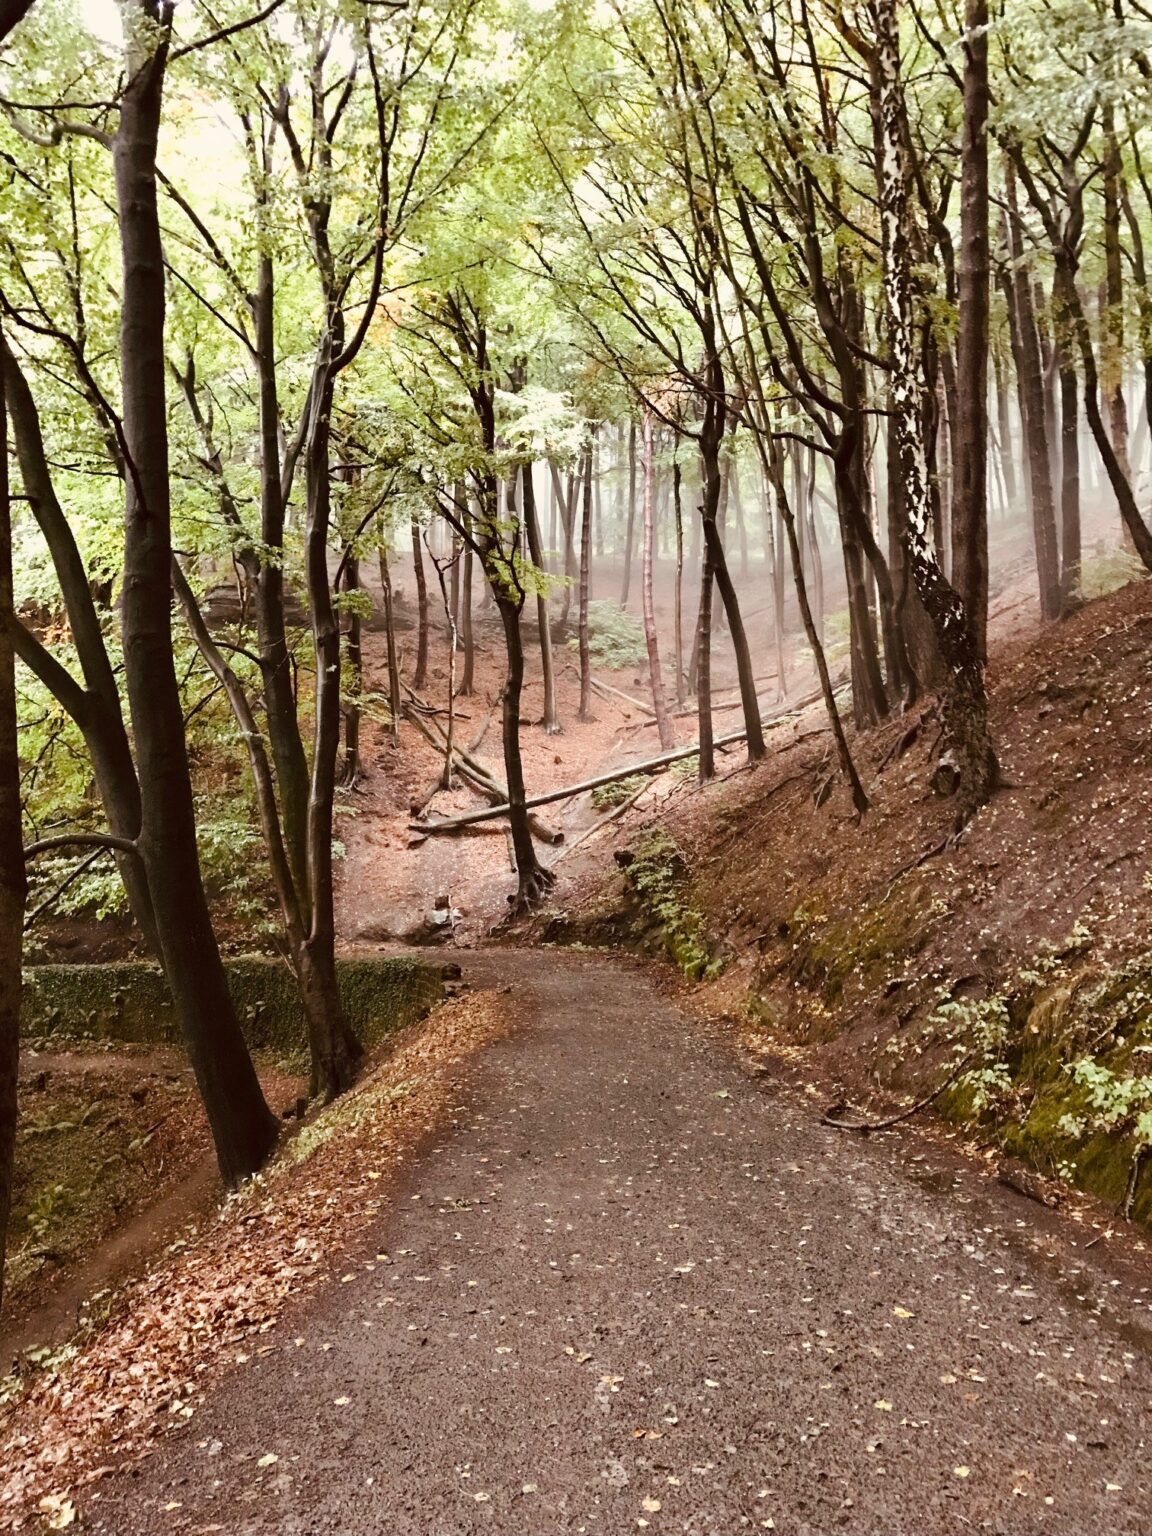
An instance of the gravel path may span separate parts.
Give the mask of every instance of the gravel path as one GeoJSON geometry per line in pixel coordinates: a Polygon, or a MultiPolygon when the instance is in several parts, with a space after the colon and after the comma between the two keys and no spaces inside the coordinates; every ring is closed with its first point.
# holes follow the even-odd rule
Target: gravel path
{"type": "Polygon", "coordinates": [[[589,955],[490,951],[465,967],[474,984],[513,985],[523,1024],[475,1062],[468,1103],[413,1168],[396,1204],[340,1279],[266,1338],[271,1349],[229,1374],[195,1419],[137,1471],[106,1482],[91,1528],[118,1536],[182,1531],[331,1536],[546,1536],[550,1532],[847,1533],[930,1536],[975,1531],[1111,1536],[1152,1531],[1152,1476],[1144,1430],[1152,1383],[1144,1331],[1123,1321],[1139,1298],[1116,1286],[1105,1317],[1077,1298],[1060,1264],[1032,1251],[1030,1208],[1017,1198],[1001,1219],[915,1180],[895,1137],[868,1144],[823,1127],[801,1098],[751,1080],[632,967],[589,955]]]}

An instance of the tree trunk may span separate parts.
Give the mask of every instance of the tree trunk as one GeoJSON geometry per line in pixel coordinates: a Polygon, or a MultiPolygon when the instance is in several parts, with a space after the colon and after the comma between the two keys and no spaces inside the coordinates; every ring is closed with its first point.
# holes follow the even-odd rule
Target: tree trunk
{"type": "Polygon", "coordinates": [[[171,615],[171,544],[164,341],[165,272],[157,205],[155,164],[171,15],[154,0],[139,0],[137,24],[128,26],[127,81],[122,91],[114,160],[123,266],[121,369],[125,445],[132,468],[125,485],[125,534],[122,621],[125,675],[135,736],[141,797],[140,851],[147,871],[166,974],[205,1106],[223,1176],[232,1185],[258,1169],[275,1142],[279,1125],[267,1107],[238,1023],[212,927],[201,879],[182,709],[173,658],[171,615]]]}
{"type": "MultiPolygon", "coordinates": [[[[1030,495],[1042,618],[1050,621],[1060,614],[1060,588],[1050,454],[1045,425],[1046,411],[1044,376],[1029,276],[1017,266],[1004,280],[1007,291],[1022,416],[1027,441],[1030,495]]],[[[1015,265],[1024,258],[1023,236],[1016,202],[1015,181],[1008,166],[1006,180],[1009,212],[1007,218],[1009,252],[1015,265]]]]}
{"type": "Polygon", "coordinates": [[[700,595],[694,647],[693,681],[697,699],[699,754],[698,777],[702,784],[714,777],[715,771],[711,692],[711,656],[712,608],[714,577],[711,562],[711,543],[705,539],[702,554],[700,573],[700,595]]]}
{"type": "Polygon", "coordinates": [[[412,686],[418,690],[425,685],[427,675],[429,642],[429,608],[426,575],[424,567],[420,527],[416,519],[412,519],[411,532],[414,574],[418,603],[418,630],[416,666],[412,686]]]}
{"type": "MultiPolygon", "coordinates": [[[[1119,145],[1115,131],[1114,109],[1108,101],[1101,109],[1104,144],[1103,185],[1103,222],[1105,275],[1103,312],[1101,316],[1101,379],[1112,447],[1121,471],[1128,483],[1133,483],[1129,459],[1128,420],[1124,391],[1125,345],[1123,264],[1121,238],[1122,167],[1119,145]]],[[[1133,546],[1130,532],[1124,523],[1125,542],[1131,550],[1133,546]]]]}
{"type": "Polygon", "coordinates": [[[0,369],[0,1304],[2,1308],[4,1263],[11,1205],[17,1108],[23,936],[26,898],[25,864],[22,841],[20,765],[14,656],[12,641],[15,618],[11,557],[12,541],[4,372],[0,369]]]}
{"type": "Polygon", "coordinates": [[[626,609],[629,595],[633,555],[636,502],[636,427],[634,421],[630,421],[628,431],[628,467],[626,535],[625,539],[623,580],[620,606],[626,609]]]}
{"type": "MultiPolygon", "coordinates": [[[[578,640],[580,675],[580,701],[578,717],[581,722],[591,722],[591,667],[589,633],[590,572],[592,544],[591,516],[592,511],[591,458],[592,449],[590,444],[586,447],[583,459],[583,506],[579,566],[578,640]]],[[[570,520],[575,518],[575,500],[570,504],[570,520]]]]}
{"type": "Polygon", "coordinates": [[[683,642],[682,586],[684,559],[682,492],[682,476],[678,458],[672,468],[676,561],[674,599],[674,639],[677,706],[683,707],[685,700],[683,642]]]}
{"type": "Polygon", "coordinates": [[[459,694],[466,697],[471,696],[474,691],[475,647],[473,625],[473,551],[471,541],[466,539],[464,545],[462,591],[461,595],[462,611],[462,640],[464,652],[464,663],[459,694]]]}
{"type": "MultiPolygon", "coordinates": [[[[0,336],[2,378],[25,495],[47,545],[61,590],[84,683],[80,686],[35,637],[15,618],[11,637],[18,657],[32,670],[74,720],[83,735],[92,761],[94,777],[111,834],[135,841],[141,825],[140,787],[122,712],[118,687],[83,561],[71,527],[58,500],[46,454],[38,412],[26,380],[5,340],[0,336]]],[[[151,952],[160,957],[160,945],[145,867],[139,856],[118,851],[117,864],[134,918],[151,952]]]]}
{"type": "Polygon", "coordinates": [[[1061,415],[1061,589],[1063,610],[1068,611],[1079,604],[1081,595],[1081,516],[1079,434],[1079,383],[1074,359],[1062,340],[1059,379],[1061,415]]]}
{"type": "Polygon", "coordinates": [[[868,0],[876,34],[873,61],[873,108],[878,120],[880,147],[880,209],[883,240],[884,289],[891,371],[890,391],[895,421],[905,508],[904,543],[910,570],[936,634],[938,645],[949,674],[943,705],[944,726],[959,778],[959,820],[966,821],[995,791],[1000,773],[990,737],[984,675],[975,631],[962,601],[943,573],[931,541],[931,524],[923,441],[922,380],[917,373],[906,120],[900,58],[898,0],[868,0]]]}
{"type": "Polygon", "coordinates": [[[394,746],[398,744],[401,709],[401,694],[399,664],[395,631],[393,593],[384,532],[381,527],[379,534],[378,560],[384,610],[391,740],[394,746]]]}
{"type": "Polygon", "coordinates": [[[307,757],[300,729],[293,665],[285,621],[283,560],[286,496],[280,444],[282,425],[278,396],[274,272],[270,255],[263,251],[258,259],[257,284],[252,306],[255,338],[255,358],[259,383],[259,428],[261,444],[261,538],[264,548],[259,560],[254,602],[266,721],[278,788],[285,842],[296,888],[302,902],[306,922],[308,899],[307,836],[309,777],[307,757]]]}
{"type": "MultiPolygon", "coordinates": [[[[779,441],[768,436],[766,427],[758,436],[758,445],[766,481],[774,490],[780,519],[786,532],[799,609],[806,636],[817,668],[823,700],[836,745],[841,770],[849,786],[856,810],[861,816],[869,807],[869,802],[853,761],[836,701],[824,649],[808,595],[794,513],[786,493],[783,462],[779,441]]],[[[779,548],[774,551],[775,564],[782,564],[779,548]]],[[[769,508],[766,504],[765,519],[767,527],[769,508]]]]}
{"type": "MultiPolygon", "coordinates": [[[[330,450],[334,384],[328,364],[323,363],[314,386],[304,452],[307,510],[304,547],[315,664],[314,724],[307,841],[308,881],[311,909],[306,944],[306,986],[329,997],[330,1013],[308,1017],[312,1094],[328,1102],[352,1083],[361,1049],[349,1026],[335,988],[335,927],[332,842],[337,763],[340,731],[341,636],[328,573],[328,542],[331,525],[331,473],[330,450]]],[[[328,338],[331,356],[339,351],[338,319],[328,338]]]]}
{"type": "Polygon", "coordinates": [[[653,700],[661,748],[670,749],[675,743],[674,733],[668,718],[659,652],[653,592],[654,526],[654,487],[653,432],[651,413],[645,408],[642,431],[643,519],[642,584],[643,618],[653,700]]]}
{"type": "MultiPolygon", "coordinates": [[[[362,623],[358,609],[354,608],[349,615],[346,643],[349,683],[344,704],[344,756],[340,772],[340,785],[355,789],[362,776],[362,766],[360,756],[361,699],[363,691],[362,623]]],[[[345,563],[342,582],[344,592],[360,591],[359,559],[350,554],[345,563]]]]}
{"type": "Polygon", "coordinates": [[[987,130],[989,102],[988,67],[988,0],[966,0],[965,26],[964,117],[961,152],[961,240],[958,293],[956,457],[952,514],[952,582],[972,624],[981,660],[987,657],[988,565],[987,504],[989,276],[989,184],[987,130]]]}
{"type": "Polygon", "coordinates": [[[562,729],[557,709],[555,675],[546,584],[546,577],[534,488],[532,463],[528,462],[522,466],[523,512],[531,557],[540,574],[540,581],[536,599],[540,641],[544,696],[544,710],[542,722],[546,735],[558,734],[562,729]]]}
{"type": "Polygon", "coordinates": [[[1004,368],[997,348],[995,360],[995,376],[999,433],[999,460],[1007,505],[1007,511],[1011,512],[1015,506],[1018,496],[1009,396],[1004,368]]]}

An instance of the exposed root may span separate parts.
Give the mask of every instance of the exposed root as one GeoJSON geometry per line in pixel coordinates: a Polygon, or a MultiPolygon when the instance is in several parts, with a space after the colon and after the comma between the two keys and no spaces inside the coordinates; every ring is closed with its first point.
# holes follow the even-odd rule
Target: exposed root
{"type": "Polygon", "coordinates": [[[538,865],[534,870],[521,875],[517,895],[509,897],[510,909],[510,918],[526,915],[542,905],[555,883],[556,877],[552,871],[538,865]]]}

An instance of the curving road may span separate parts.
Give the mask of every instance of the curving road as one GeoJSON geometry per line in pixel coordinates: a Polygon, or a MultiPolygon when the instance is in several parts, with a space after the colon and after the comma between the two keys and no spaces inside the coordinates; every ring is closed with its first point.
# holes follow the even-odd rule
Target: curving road
{"type": "Polygon", "coordinates": [[[514,986],[520,1028],[474,1062],[468,1106],[413,1167],[393,1213],[365,1237],[364,1268],[352,1284],[334,1284],[268,1336],[274,1350],[224,1380],[197,1418],[137,1472],[107,1481],[89,1528],[117,1536],[184,1531],[323,1536],[544,1536],[556,1532],[734,1535],[743,1531],[928,1536],[975,1531],[1110,1536],[1152,1532],[1152,1469],[1146,1437],[1152,1380],[1136,1287],[1069,1272],[1063,1257],[1079,1229],[1033,1239],[1033,1207],[1004,1191],[985,1200],[976,1179],[945,1191],[901,1164],[910,1143],[890,1137],[868,1145],[823,1127],[797,1095],[756,1082],[657,993],[641,970],[598,957],[543,952],[478,954],[465,970],[473,983],[514,986]],[[1087,1285],[1109,1297],[1104,1313],[1087,1285]]]}

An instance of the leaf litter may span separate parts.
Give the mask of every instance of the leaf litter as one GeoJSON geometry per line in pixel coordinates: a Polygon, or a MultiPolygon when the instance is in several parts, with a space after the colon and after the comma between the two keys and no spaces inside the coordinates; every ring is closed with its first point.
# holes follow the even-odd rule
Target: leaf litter
{"type": "MultiPolygon", "coordinates": [[[[56,1371],[33,1379],[0,1416],[4,1466],[0,1474],[0,1526],[18,1530],[33,1519],[56,1531],[79,1519],[78,1495],[115,1471],[115,1463],[137,1458],[162,1434],[192,1417],[219,1372],[242,1365],[258,1339],[272,1329],[290,1301],[332,1279],[344,1253],[387,1203],[387,1178],[457,1100],[457,1070],[470,1055],[508,1031],[507,1004],[501,993],[484,991],[451,999],[389,1042],[383,1059],[344,1097],[324,1109],[284,1146],[267,1169],[226,1202],[217,1217],[125,1289],[103,1328],[68,1351],[56,1371]]],[[[268,1452],[259,1465],[270,1466],[279,1458],[268,1452]]]]}

